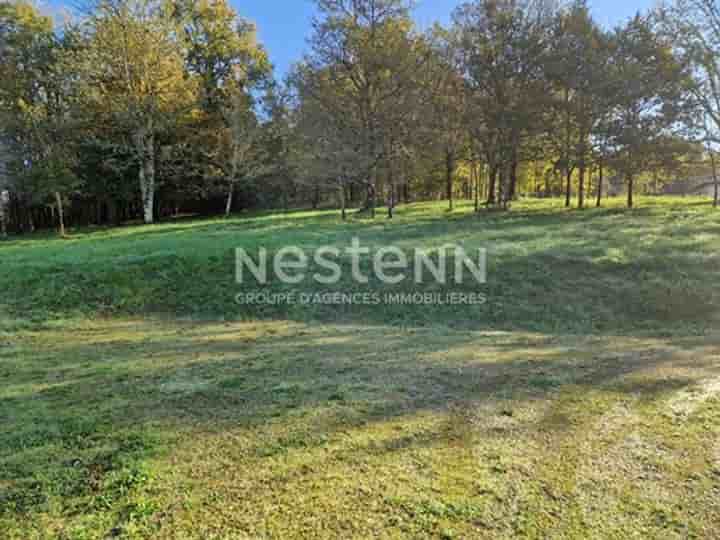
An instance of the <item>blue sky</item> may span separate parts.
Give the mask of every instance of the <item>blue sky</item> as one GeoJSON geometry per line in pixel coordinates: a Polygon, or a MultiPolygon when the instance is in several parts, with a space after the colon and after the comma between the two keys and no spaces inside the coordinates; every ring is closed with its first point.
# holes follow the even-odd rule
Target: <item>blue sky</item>
{"type": "MultiPolygon", "coordinates": [[[[311,0],[232,0],[233,4],[240,14],[256,22],[259,32],[259,37],[268,50],[272,60],[276,67],[276,74],[281,78],[293,63],[299,59],[306,47],[305,40],[310,30],[310,21],[313,15],[313,4],[311,0]]],[[[591,3],[594,7],[595,16],[600,23],[611,26],[634,15],[637,11],[646,9],[655,4],[653,0],[597,0],[591,3]]],[[[449,22],[451,11],[463,0],[417,0],[418,7],[415,14],[418,23],[421,28],[429,27],[434,21],[449,22]]]]}
{"type": "MultiPolygon", "coordinates": [[[[259,39],[265,45],[276,68],[276,74],[280,79],[285,75],[292,64],[300,59],[306,48],[306,39],[310,31],[310,22],[314,13],[313,0],[230,0],[240,15],[252,20],[258,25],[259,39]]],[[[637,11],[647,9],[654,5],[655,0],[590,0],[596,19],[605,26],[611,26],[634,15],[637,11]]],[[[447,24],[454,9],[465,0],[416,0],[417,8],[414,15],[420,28],[429,28],[436,20],[447,24]]],[[[60,10],[62,5],[73,5],[72,0],[40,0],[41,4],[51,11],[60,10]]]]}

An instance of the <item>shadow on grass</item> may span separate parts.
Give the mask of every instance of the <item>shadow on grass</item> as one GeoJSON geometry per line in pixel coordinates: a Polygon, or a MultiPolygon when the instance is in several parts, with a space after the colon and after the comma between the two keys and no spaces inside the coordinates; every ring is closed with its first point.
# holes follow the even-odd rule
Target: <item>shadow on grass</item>
{"type": "MultiPolygon", "coordinates": [[[[687,211],[650,208],[629,213],[616,209],[573,212],[521,209],[509,215],[438,214],[436,207],[418,205],[399,211],[398,220],[341,224],[335,214],[237,220],[121,231],[139,245],[177,232],[187,244],[183,252],[146,257],[132,255],[119,265],[116,253],[101,256],[88,268],[48,262],[42,249],[34,260],[22,259],[0,278],[5,291],[3,318],[28,317],[36,323],[0,324],[0,515],[29,520],[53,510],[65,517],[113,511],[113,520],[124,522],[143,512],[142,501],[127,498],[152,486],[149,464],[158,456],[174,455],[195,444],[211,454],[223,443],[237,463],[259,465],[305,453],[310,467],[324,468],[331,459],[356,463],[375,456],[449,444],[463,446],[468,437],[501,438],[511,432],[538,441],[550,437],[560,447],[573,437],[579,422],[591,426],[607,413],[607,403],[640,399],[653,405],[718,375],[719,342],[711,332],[717,321],[720,268],[713,246],[703,235],[717,225],[709,215],[701,223],[673,223],[687,211]],[[482,292],[489,300],[484,306],[236,306],[235,294],[253,289],[235,285],[232,248],[240,234],[248,245],[270,239],[278,246],[284,243],[345,242],[354,235],[369,245],[433,246],[450,241],[491,248],[490,282],[482,287],[451,288],[453,292],[482,292]],[[70,327],[51,320],[78,314],[91,319],[70,327]],[[443,421],[416,429],[417,419],[437,416],[443,421]],[[517,410],[537,407],[537,416],[521,417],[517,410]],[[212,246],[206,235],[217,235],[220,247],[212,246]],[[126,320],[154,314],[165,318],[126,320]]],[[[358,285],[345,280],[338,290],[359,292],[358,285]]],[[[52,250],[81,250],[81,240],[52,250]]],[[[266,291],[287,291],[274,281],[266,291]]],[[[417,292],[412,286],[382,292],[417,292]]]]}
{"type": "MultiPolygon", "coordinates": [[[[188,323],[169,324],[149,321],[137,324],[137,337],[105,341],[95,332],[74,345],[45,346],[19,359],[3,353],[5,385],[1,417],[6,431],[4,443],[5,450],[34,452],[35,448],[28,436],[34,426],[47,431],[74,416],[96,416],[112,432],[155,423],[195,426],[203,430],[223,430],[233,426],[259,426],[293,411],[327,407],[338,410],[362,401],[364,413],[356,418],[361,423],[435,409],[445,410],[453,404],[498,399],[514,402],[538,398],[566,387],[591,390],[601,388],[613,392],[654,397],[693,384],[700,375],[717,374],[718,344],[711,340],[691,339],[668,341],[609,336],[580,339],[568,336],[529,334],[432,331],[386,327],[324,327],[291,324],[278,333],[264,334],[274,323],[236,323],[224,325],[188,323]],[[632,377],[667,366],[697,370],[693,377],[636,380],[632,377]]],[[[37,438],[36,443],[53,446],[54,440],[37,438]]],[[[107,321],[108,332],[113,333],[113,322],[107,321]]],[[[13,457],[22,461],[22,452],[13,457]]]]}
{"type": "Polygon", "coordinates": [[[8,258],[9,271],[2,280],[10,292],[0,302],[11,316],[41,320],[78,316],[141,316],[149,314],[176,317],[312,321],[334,323],[462,328],[469,330],[523,331],[585,335],[595,332],[629,335],[697,334],[714,328],[720,304],[716,284],[720,276],[717,256],[704,228],[650,215],[658,209],[650,208],[629,213],[615,209],[578,212],[519,210],[511,214],[461,215],[441,219],[428,208],[411,206],[397,223],[342,224],[329,214],[284,220],[274,215],[254,220],[201,224],[127,232],[138,237],[138,245],[125,245],[126,251],[90,252],[73,265],[69,263],[72,247],[63,247],[61,261],[42,251],[34,258],[25,255],[14,267],[12,257],[8,258]],[[354,236],[367,246],[434,247],[457,242],[469,250],[482,246],[489,249],[489,282],[483,285],[416,286],[408,283],[395,287],[375,283],[368,288],[351,281],[350,260],[341,260],[344,280],[331,289],[317,288],[309,278],[295,288],[273,281],[264,286],[236,285],[234,246],[267,247],[272,251],[289,244],[311,247],[327,243],[346,249],[354,236]],[[483,293],[489,301],[483,306],[272,306],[238,306],[234,300],[238,293],[259,291],[278,294],[294,291],[300,293],[483,293]],[[142,236],[148,233],[163,241],[177,232],[182,238],[149,250],[143,247],[142,236]],[[217,242],[205,235],[217,233],[217,242]]]}
{"type": "Polygon", "coordinates": [[[503,437],[511,420],[513,433],[531,437],[567,438],[587,414],[586,400],[598,392],[621,400],[640,396],[648,402],[661,401],[677,390],[692,388],[706,377],[717,377],[718,339],[638,339],[618,336],[586,337],[521,333],[456,331],[443,329],[308,324],[274,321],[220,324],[142,320],[133,321],[106,320],[75,329],[70,340],[65,330],[48,329],[25,335],[0,355],[0,376],[4,383],[0,399],[0,486],[0,516],[35,515],[53,508],[65,517],[115,510],[120,527],[134,514],[132,496],[145,497],[152,477],[150,463],[207,440],[207,452],[216,452],[218,444],[232,444],[232,453],[246,465],[307,454],[306,466],[323,468],[325,461],[356,463],[374,456],[450,444],[461,445],[482,427],[482,438],[503,437]],[[410,426],[419,418],[441,415],[441,424],[386,433],[385,425],[410,426]],[[543,404],[539,417],[513,419],[514,412],[532,403],[543,404]],[[349,435],[376,432],[376,436],[345,444],[349,435]]]}

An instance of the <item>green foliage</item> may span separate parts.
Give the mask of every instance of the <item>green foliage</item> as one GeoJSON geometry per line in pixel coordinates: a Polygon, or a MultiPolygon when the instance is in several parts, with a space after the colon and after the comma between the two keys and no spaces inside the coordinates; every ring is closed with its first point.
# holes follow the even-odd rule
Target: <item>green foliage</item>
{"type": "Polygon", "coordinates": [[[610,120],[609,137],[613,150],[611,163],[630,183],[629,203],[632,207],[632,183],[634,178],[653,168],[653,164],[672,157],[675,153],[674,141],[670,135],[673,127],[678,125],[688,74],[687,68],[673,54],[669,43],[660,38],[647,20],[637,16],[625,28],[616,30],[611,64],[612,68],[611,79],[615,83],[608,86],[614,110],[610,120]]]}
{"type": "MultiPolygon", "coordinates": [[[[54,203],[61,235],[65,233],[63,213],[63,195],[75,192],[82,183],[76,172],[77,156],[77,140],[75,130],[79,124],[74,116],[77,111],[76,79],[68,61],[75,51],[74,35],[69,31],[64,35],[56,35],[48,18],[41,16],[33,6],[21,2],[14,5],[0,3],[0,33],[5,40],[5,53],[0,61],[0,114],[5,124],[0,132],[0,144],[8,145],[10,162],[3,166],[12,176],[12,191],[34,204],[54,203]]],[[[6,228],[5,215],[2,216],[3,233],[6,228]]]]}
{"type": "Polygon", "coordinates": [[[713,31],[699,22],[700,7],[683,16],[680,6],[639,16],[613,31],[602,28],[591,16],[591,6],[581,0],[562,6],[541,0],[505,1],[474,0],[455,9],[449,29],[436,25],[423,35],[413,24],[411,4],[402,0],[320,0],[308,52],[283,85],[273,80],[270,58],[256,37],[256,28],[224,1],[97,0],[79,25],[56,29],[34,7],[23,3],[3,3],[0,27],[5,44],[0,89],[3,147],[10,149],[13,205],[9,205],[11,228],[20,231],[48,225],[47,204],[67,203],[70,221],[108,223],[142,217],[147,223],[179,213],[231,213],[242,208],[320,206],[361,207],[374,215],[376,205],[386,202],[389,218],[400,203],[428,199],[465,197],[506,209],[522,194],[543,192],[549,196],[565,192],[568,207],[575,184],[581,208],[589,191],[604,192],[595,180],[600,174],[626,182],[630,198],[638,186],[656,190],[661,176],[681,177],[684,169],[710,169],[706,154],[696,158],[695,140],[703,117],[713,114],[700,100],[712,67],[698,44],[713,31]],[[688,36],[680,41],[671,29],[686,28],[688,36]]]}

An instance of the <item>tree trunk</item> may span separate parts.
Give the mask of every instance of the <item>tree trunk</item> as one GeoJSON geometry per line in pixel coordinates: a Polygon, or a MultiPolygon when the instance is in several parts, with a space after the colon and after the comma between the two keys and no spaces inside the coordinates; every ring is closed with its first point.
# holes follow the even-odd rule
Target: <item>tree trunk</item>
{"type": "Polygon", "coordinates": [[[8,192],[0,190],[0,237],[4,238],[8,236],[8,206],[9,208],[8,200],[9,196],[8,192]]]}
{"type": "Polygon", "coordinates": [[[634,206],[634,179],[632,175],[631,174],[628,178],[628,208],[633,208],[634,206]]]}
{"type": "Polygon", "coordinates": [[[394,215],[395,199],[395,187],[396,179],[394,165],[391,158],[387,160],[387,211],[387,215],[388,219],[393,219],[394,215]]]}
{"type": "Polygon", "coordinates": [[[312,206],[312,210],[317,210],[319,206],[320,200],[320,189],[318,184],[316,184],[313,189],[312,206]]]}
{"type": "Polygon", "coordinates": [[[61,194],[59,192],[55,192],[55,198],[57,207],[59,230],[59,235],[64,238],[66,235],[64,219],[64,212],[61,194]]]}
{"type": "Polygon", "coordinates": [[[449,210],[452,211],[454,210],[453,189],[453,174],[455,169],[454,158],[452,151],[446,149],[446,187],[447,199],[449,203],[449,210]]]}
{"type": "Polygon", "coordinates": [[[718,208],[720,205],[720,180],[718,177],[716,160],[714,152],[711,151],[710,154],[714,186],[714,197],[713,204],[714,208],[718,208]]]}
{"type": "Polygon", "coordinates": [[[140,158],[139,178],[142,200],[143,216],[145,224],[152,224],[154,220],[155,186],[155,145],[154,134],[151,127],[148,129],[142,129],[137,132],[135,136],[135,140],[136,150],[140,158]]]}
{"type": "Polygon", "coordinates": [[[599,178],[597,192],[597,198],[596,207],[600,209],[602,199],[604,179],[604,168],[602,162],[599,165],[599,178]]]}
{"type": "Polygon", "coordinates": [[[480,199],[481,193],[480,172],[478,169],[477,165],[474,161],[471,165],[471,173],[474,178],[473,184],[474,194],[474,209],[477,214],[480,210],[480,199]]]}
{"type": "Polygon", "coordinates": [[[586,167],[584,163],[581,163],[579,171],[579,178],[578,201],[578,208],[583,209],[585,205],[585,183],[586,167]]]}
{"type": "Polygon", "coordinates": [[[497,165],[492,165],[490,168],[488,194],[487,205],[495,205],[497,196],[496,193],[497,189],[498,169],[497,165]]]}
{"type": "Polygon", "coordinates": [[[497,181],[496,182],[496,191],[497,189],[496,198],[496,204],[502,207],[505,199],[505,171],[502,165],[499,168],[497,181]]]}
{"type": "Polygon", "coordinates": [[[553,180],[552,184],[557,183],[557,172],[555,171],[550,174],[546,174],[545,181],[545,194],[546,198],[552,197],[554,187],[551,183],[551,179],[553,180]]]}
{"type": "Polygon", "coordinates": [[[515,195],[515,184],[517,180],[515,163],[512,161],[507,164],[507,169],[503,178],[502,191],[502,210],[509,210],[510,206],[515,195]]]}
{"type": "Polygon", "coordinates": [[[518,174],[517,176],[518,164],[514,158],[510,166],[510,172],[509,177],[510,183],[508,191],[508,202],[511,201],[517,200],[517,190],[518,174]]]}
{"type": "Polygon", "coordinates": [[[367,204],[367,208],[369,212],[372,219],[375,219],[376,215],[376,190],[374,180],[371,180],[371,183],[368,184],[367,191],[367,198],[368,196],[367,204]]]}
{"type": "Polygon", "coordinates": [[[565,204],[566,208],[571,208],[572,188],[572,175],[573,169],[568,167],[566,170],[566,200],[565,204]]]}
{"type": "Polygon", "coordinates": [[[237,180],[240,157],[238,151],[236,144],[233,148],[233,154],[232,165],[230,169],[230,184],[228,187],[228,196],[225,202],[225,219],[229,218],[232,211],[233,198],[235,197],[235,183],[237,180]]]}
{"type": "Polygon", "coordinates": [[[388,207],[388,219],[393,219],[394,215],[395,201],[396,197],[395,178],[393,172],[392,164],[390,167],[389,180],[388,207]]]}
{"type": "Polygon", "coordinates": [[[226,201],[225,212],[225,218],[229,218],[231,214],[232,210],[235,183],[234,180],[229,183],[228,192],[226,201]]]}
{"type": "Polygon", "coordinates": [[[341,207],[341,216],[343,221],[347,221],[347,211],[346,190],[345,186],[341,181],[339,188],[339,192],[341,207]]]}
{"type": "Polygon", "coordinates": [[[509,194],[510,174],[509,165],[503,164],[500,168],[498,183],[498,204],[502,210],[507,209],[508,198],[509,194]]]}

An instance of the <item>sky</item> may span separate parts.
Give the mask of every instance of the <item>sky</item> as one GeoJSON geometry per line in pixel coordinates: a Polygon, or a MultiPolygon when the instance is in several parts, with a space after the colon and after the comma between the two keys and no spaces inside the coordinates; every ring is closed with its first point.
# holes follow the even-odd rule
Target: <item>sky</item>
{"type": "MultiPolygon", "coordinates": [[[[239,14],[257,23],[259,38],[269,52],[270,57],[276,69],[276,76],[282,79],[293,63],[300,59],[306,48],[306,39],[310,31],[310,24],[313,14],[313,4],[311,0],[231,0],[239,14]]],[[[646,10],[654,5],[654,0],[596,0],[589,3],[594,6],[594,14],[597,21],[606,26],[612,26],[632,16],[639,10],[646,10]]],[[[436,21],[447,23],[454,8],[462,3],[462,0],[417,0],[417,6],[415,17],[420,28],[428,28],[436,21]]]]}
{"type": "MultiPolygon", "coordinates": [[[[306,41],[311,29],[310,24],[314,13],[313,0],[229,0],[240,15],[255,22],[257,26],[259,39],[266,48],[275,67],[275,74],[280,80],[285,76],[294,62],[300,60],[306,48],[306,41]]],[[[606,26],[610,27],[633,16],[638,11],[647,10],[655,4],[655,0],[590,0],[597,21],[606,26]]],[[[453,10],[466,0],[416,0],[417,8],[414,13],[419,29],[427,29],[436,21],[446,24],[450,22],[450,16],[453,10]]],[[[64,9],[60,6],[73,4],[72,0],[39,0],[40,5],[57,14],[64,9]]]]}

